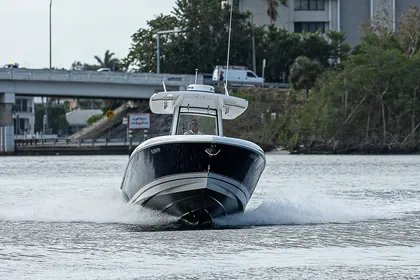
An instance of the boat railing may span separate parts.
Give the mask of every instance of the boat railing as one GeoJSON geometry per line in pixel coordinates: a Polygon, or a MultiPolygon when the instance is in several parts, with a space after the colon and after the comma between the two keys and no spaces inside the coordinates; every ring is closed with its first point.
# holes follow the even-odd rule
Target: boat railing
{"type": "Polygon", "coordinates": [[[36,146],[43,147],[47,146],[52,147],[74,146],[72,147],[78,146],[82,147],[91,146],[123,146],[138,145],[147,139],[141,138],[108,138],[86,139],[82,139],[60,138],[54,138],[50,139],[15,139],[15,146],[36,146]]]}

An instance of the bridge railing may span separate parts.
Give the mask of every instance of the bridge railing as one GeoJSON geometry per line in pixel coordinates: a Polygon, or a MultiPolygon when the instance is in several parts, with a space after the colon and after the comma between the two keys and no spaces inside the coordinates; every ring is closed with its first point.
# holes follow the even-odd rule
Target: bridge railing
{"type": "Polygon", "coordinates": [[[80,147],[93,146],[91,147],[100,146],[136,146],[145,141],[147,139],[141,138],[109,138],[87,139],[82,139],[60,138],[53,139],[15,139],[15,146],[27,146],[52,147],[59,147],[70,146],[74,147],[78,146],[80,147]]]}
{"type": "MultiPolygon", "coordinates": [[[[290,87],[291,86],[287,83],[260,83],[242,82],[236,81],[233,81],[229,82],[232,88],[237,89],[243,87],[261,87],[268,88],[272,87],[277,88],[282,88],[286,89],[290,87]]],[[[208,79],[204,79],[204,84],[208,85],[217,86],[223,86],[225,82],[220,82],[218,81],[216,82],[211,79],[206,78],[208,79]]]]}
{"type": "MultiPolygon", "coordinates": [[[[103,72],[79,70],[61,70],[39,69],[16,69],[0,68],[0,80],[22,80],[45,81],[72,82],[110,83],[135,84],[161,85],[164,80],[165,84],[171,86],[181,86],[194,83],[195,79],[195,75],[166,74],[146,73],[111,72],[103,72]]],[[[202,83],[203,79],[203,75],[198,75],[198,82],[202,83]]]]}

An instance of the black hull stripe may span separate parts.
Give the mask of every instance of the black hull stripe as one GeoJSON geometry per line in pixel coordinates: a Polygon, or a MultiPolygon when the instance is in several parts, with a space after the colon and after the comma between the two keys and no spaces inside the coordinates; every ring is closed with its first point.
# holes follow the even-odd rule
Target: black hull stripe
{"type": "MultiPolygon", "coordinates": [[[[169,175],[158,179],[160,180],[158,181],[160,182],[152,182],[147,185],[139,190],[139,192],[135,194],[131,200],[136,201],[141,195],[157,186],[162,183],[160,179],[165,179],[165,177],[173,177],[169,175]]],[[[245,197],[248,202],[250,198],[250,194],[237,186],[232,184],[232,183],[225,179],[223,179],[223,176],[219,176],[221,177],[216,179],[217,180],[226,183],[239,190],[245,197]]],[[[164,191],[181,187],[189,184],[185,183],[183,184],[177,185],[173,187],[163,190],[164,191]]],[[[180,180],[180,178],[175,178],[173,179],[165,180],[164,183],[169,183],[174,182],[180,180]]],[[[214,179],[213,177],[209,177],[205,175],[200,175],[200,177],[194,177],[194,179],[197,178],[210,179],[214,179]]],[[[217,186],[226,190],[226,191],[230,192],[230,190],[225,188],[224,186],[217,185],[217,186]]],[[[238,185],[242,185],[238,182],[237,181],[238,185]]],[[[184,179],[189,179],[187,178],[181,178],[184,179]]]]}

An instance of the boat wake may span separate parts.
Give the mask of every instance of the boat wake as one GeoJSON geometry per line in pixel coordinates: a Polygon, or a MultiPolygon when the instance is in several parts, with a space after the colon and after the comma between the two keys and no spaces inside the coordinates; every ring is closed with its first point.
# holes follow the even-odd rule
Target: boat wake
{"type": "Polygon", "coordinates": [[[45,222],[75,222],[98,223],[108,223],[135,224],[147,226],[166,225],[175,222],[177,219],[170,216],[129,204],[124,202],[119,191],[114,189],[106,189],[102,192],[86,192],[79,195],[73,193],[65,195],[53,197],[49,196],[42,196],[35,198],[24,198],[14,202],[10,201],[0,205],[0,221],[22,221],[45,222]]]}
{"type": "MultiPolygon", "coordinates": [[[[114,189],[107,189],[102,192],[93,192],[80,194],[64,195],[57,197],[44,196],[36,198],[25,197],[18,201],[5,201],[0,206],[0,221],[64,222],[106,223],[111,224],[124,224],[135,230],[179,230],[196,228],[179,222],[178,218],[162,214],[157,212],[124,202],[119,191],[114,189]]],[[[283,199],[265,200],[266,195],[258,195],[256,199],[250,202],[246,212],[214,220],[214,224],[210,228],[222,229],[227,228],[240,228],[275,225],[295,225],[337,223],[344,223],[382,219],[390,219],[400,217],[417,207],[411,207],[407,204],[403,207],[395,205],[379,205],[372,202],[332,198],[326,195],[302,194],[290,195],[278,193],[283,199]]]]}
{"type": "Polygon", "coordinates": [[[295,225],[314,224],[337,223],[345,223],[384,219],[392,219],[401,216],[403,212],[391,207],[385,207],[373,206],[361,201],[352,201],[335,199],[324,196],[316,196],[312,195],[274,200],[263,200],[258,206],[247,209],[245,212],[215,220],[216,225],[220,227],[268,226],[271,225],[295,225]]]}

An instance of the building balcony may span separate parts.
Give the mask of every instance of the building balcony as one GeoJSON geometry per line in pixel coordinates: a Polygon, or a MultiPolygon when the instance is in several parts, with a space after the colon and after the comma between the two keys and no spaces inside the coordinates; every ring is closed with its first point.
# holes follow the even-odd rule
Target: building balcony
{"type": "Polygon", "coordinates": [[[297,22],[328,22],[330,21],[329,16],[329,14],[327,10],[317,11],[301,11],[299,10],[294,12],[294,21],[297,22]]]}
{"type": "Polygon", "coordinates": [[[16,119],[18,117],[21,119],[28,119],[32,118],[35,114],[31,112],[14,112],[12,116],[13,119],[16,119]]]}
{"type": "Polygon", "coordinates": [[[32,114],[33,112],[32,107],[26,108],[26,109],[24,108],[23,110],[19,108],[13,107],[13,109],[12,109],[14,114],[26,113],[30,113],[32,114]]]}

